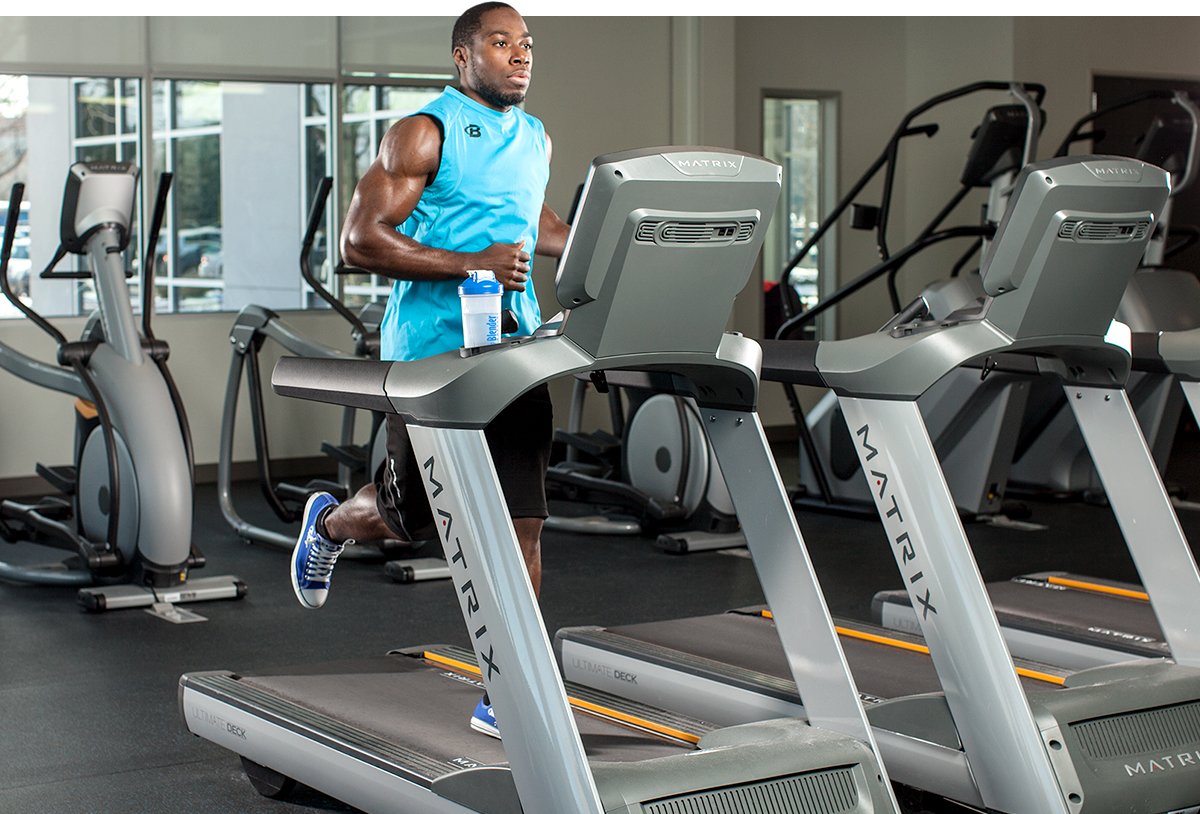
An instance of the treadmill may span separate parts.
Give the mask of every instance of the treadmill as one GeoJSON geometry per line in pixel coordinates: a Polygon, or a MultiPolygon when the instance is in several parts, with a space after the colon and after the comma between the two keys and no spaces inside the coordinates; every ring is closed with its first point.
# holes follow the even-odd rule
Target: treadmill
{"type": "MultiPolygon", "coordinates": [[[[1010,652],[1017,656],[1055,663],[1071,669],[1082,669],[1139,658],[1170,658],[1171,650],[1150,597],[1143,585],[1057,571],[1022,575],[986,586],[1010,652]]],[[[1200,421],[1200,328],[1182,331],[1131,334],[1131,346],[1135,369],[1172,376],[1178,381],[1194,416],[1200,421]]],[[[914,632],[920,629],[907,590],[878,591],[871,602],[874,619],[885,628],[914,632]]]]}
{"type": "Polygon", "coordinates": [[[398,413],[408,422],[472,647],[467,653],[429,646],[357,661],[268,674],[190,673],[180,679],[180,708],[188,729],[241,755],[259,789],[272,794],[295,779],[369,812],[484,812],[488,814],[568,814],[706,812],[871,814],[898,810],[868,723],[755,411],[761,350],[755,342],[725,330],[734,298],[747,283],[780,193],[780,167],[759,157],[720,149],[671,147],[602,155],[591,167],[556,281],[557,297],[567,310],[531,336],[480,350],[452,352],[413,362],[283,358],[274,370],[273,387],[283,395],[398,413]],[[807,720],[788,719],[721,728],[632,706],[563,683],[533,594],[482,429],[517,396],[551,378],[614,368],[650,372],[671,392],[696,400],[723,471],[742,473],[730,489],[773,610],[794,679],[808,701],[807,720]],[[503,743],[469,732],[465,716],[486,687],[503,731],[503,743]]]}
{"type": "MultiPolygon", "coordinates": [[[[1130,336],[1111,327],[1111,317],[1167,196],[1169,181],[1161,170],[1134,160],[1091,156],[1054,159],[1029,166],[1018,176],[1009,208],[985,259],[981,277],[989,299],[940,321],[916,320],[844,342],[764,343],[763,378],[830,387],[839,395],[857,451],[923,633],[924,641],[855,623],[841,625],[844,647],[890,776],[898,782],[964,806],[1011,814],[1194,811],[1200,804],[1200,595],[1200,576],[1121,385],[1130,370],[1130,336]],[[1059,375],[1099,470],[1110,482],[1114,511],[1159,612],[1175,660],[1142,661],[1072,672],[1012,662],[915,400],[954,368],[1013,354],[1029,356],[1040,371],[1059,375]],[[899,691],[917,671],[914,650],[925,648],[942,690],[917,679],[904,696],[899,691]],[[873,638],[891,640],[869,650],[873,638]]],[[[629,677],[618,691],[635,699],[671,698],[672,708],[715,721],[747,720],[807,710],[808,696],[770,666],[779,648],[767,617],[746,613],[719,615],[722,633],[698,619],[609,630],[560,630],[556,643],[566,678],[604,687],[603,677],[618,670],[629,677]],[[770,710],[746,711],[755,698],[770,710]],[[686,640],[703,641],[702,652],[686,640]]]]}

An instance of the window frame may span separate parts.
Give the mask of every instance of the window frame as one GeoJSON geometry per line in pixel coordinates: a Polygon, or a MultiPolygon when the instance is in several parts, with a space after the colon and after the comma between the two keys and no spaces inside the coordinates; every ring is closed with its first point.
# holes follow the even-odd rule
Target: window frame
{"type": "MultiPolygon", "coordinates": [[[[773,144],[773,134],[768,132],[768,105],[792,102],[817,103],[818,137],[815,179],[817,190],[817,223],[823,223],[837,203],[840,118],[840,92],[769,88],[762,91],[759,109],[760,141],[763,155],[782,164],[784,176],[780,205],[769,227],[763,251],[764,281],[779,282],[779,273],[793,256],[796,245],[784,230],[793,215],[789,208],[789,166],[782,145],[773,144]]],[[[819,241],[816,268],[817,303],[837,290],[839,234],[837,223],[819,241]]],[[[837,307],[833,306],[816,318],[816,337],[822,339],[835,339],[837,334],[837,307]]]]}

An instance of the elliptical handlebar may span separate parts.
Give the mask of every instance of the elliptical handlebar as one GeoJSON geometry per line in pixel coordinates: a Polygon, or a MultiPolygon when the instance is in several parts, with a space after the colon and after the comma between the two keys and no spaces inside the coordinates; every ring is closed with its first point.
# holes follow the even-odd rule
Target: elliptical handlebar
{"type": "Polygon", "coordinates": [[[24,183],[15,183],[11,190],[5,229],[3,249],[0,255],[0,288],[11,304],[46,333],[61,347],[67,343],[66,337],[46,320],[17,297],[13,291],[8,276],[8,269],[24,188],[24,183]]]}
{"type": "Polygon", "coordinates": [[[150,340],[155,339],[151,326],[151,320],[155,310],[155,283],[158,236],[162,226],[167,199],[173,178],[173,173],[164,172],[160,176],[148,239],[143,261],[142,297],[143,301],[142,316],[143,335],[150,340]]]}
{"type": "Polygon", "coordinates": [[[327,200],[333,185],[333,177],[325,176],[320,181],[314,195],[300,252],[300,267],[302,276],[315,293],[351,324],[352,328],[358,335],[365,336],[368,332],[361,320],[323,285],[312,272],[310,258],[316,234],[325,215],[327,200]]]}
{"type": "Polygon", "coordinates": [[[15,239],[15,235],[24,191],[24,184],[19,182],[14,184],[11,191],[7,209],[3,243],[0,246],[0,284],[5,294],[10,300],[14,299],[8,279],[8,267],[15,239]]]}

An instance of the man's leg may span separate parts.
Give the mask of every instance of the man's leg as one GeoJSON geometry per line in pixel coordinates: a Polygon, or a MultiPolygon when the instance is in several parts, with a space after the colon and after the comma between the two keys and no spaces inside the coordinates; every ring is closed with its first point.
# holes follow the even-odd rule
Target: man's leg
{"type": "Polygon", "coordinates": [[[329,539],[340,542],[348,540],[382,540],[394,538],[395,534],[382,517],[377,503],[378,487],[373,481],[359,490],[353,497],[337,506],[323,517],[323,523],[319,523],[318,530],[329,539]]]}
{"type": "MultiPolygon", "coordinates": [[[[542,573],[540,537],[547,511],[545,492],[545,475],[548,465],[553,433],[553,413],[548,389],[543,385],[525,394],[506,408],[485,430],[497,472],[535,596],[540,596],[542,573]]],[[[486,692],[472,715],[470,724],[473,729],[497,737],[501,736],[486,692]]]]}
{"type": "Polygon", "coordinates": [[[405,426],[400,416],[388,415],[387,420],[387,455],[375,474],[375,479],[342,505],[328,493],[317,493],[310,497],[292,560],[291,578],[296,596],[303,606],[312,609],[321,607],[327,599],[333,567],[345,546],[359,540],[377,540],[394,539],[414,541],[435,537],[432,517],[405,426]]]}
{"type": "Polygon", "coordinates": [[[541,577],[542,573],[540,543],[540,535],[544,522],[544,518],[532,517],[513,518],[513,523],[535,596],[540,596],[541,577]]]}

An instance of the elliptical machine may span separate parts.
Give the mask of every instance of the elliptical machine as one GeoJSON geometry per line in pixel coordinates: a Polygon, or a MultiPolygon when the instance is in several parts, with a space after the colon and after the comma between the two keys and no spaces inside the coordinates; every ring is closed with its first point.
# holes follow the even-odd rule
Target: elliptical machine
{"type": "Polygon", "coordinates": [[[670,393],[670,376],[642,372],[608,371],[575,381],[567,431],[556,431],[554,440],[565,447],[565,459],[549,467],[546,481],[548,497],[602,508],[603,512],[578,516],[553,515],[546,520],[546,528],[578,534],[615,535],[655,535],[658,549],[677,554],[745,547],[745,543],[731,498],[714,453],[706,437],[695,401],[670,393]],[[585,434],[581,432],[583,403],[590,385],[608,398],[613,434],[600,430],[585,434]]]}
{"type": "Polygon", "coordinates": [[[0,563],[0,578],[29,583],[82,586],[77,598],[90,611],[142,606],[171,621],[199,621],[203,617],[175,608],[172,603],[243,597],[247,586],[234,576],[220,576],[189,580],[191,570],[205,566],[205,558],[191,543],[193,499],[193,453],[185,409],[167,366],[168,345],[153,334],[155,249],[171,177],[161,179],[144,260],[142,332],[134,319],[123,254],[128,247],[139,173],[132,163],[80,162],[70,166],[64,193],[59,247],[42,279],[93,279],[99,303],[79,342],[70,342],[55,327],[16,297],[6,276],[24,184],[12,188],[3,250],[0,254],[0,287],[9,301],[56,342],[58,367],[45,364],[0,343],[0,365],[24,380],[77,397],[74,466],[37,468],[38,473],[60,492],[30,505],[9,500],[0,503],[0,536],[10,543],[25,541],[66,549],[74,555],[62,563],[40,566],[0,563]],[[87,256],[89,271],[53,271],[68,253],[87,256]]]}
{"type": "MultiPolygon", "coordinates": [[[[366,443],[355,443],[355,431],[360,409],[344,407],[339,443],[322,442],[322,451],[337,463],[337,480],[313,479],[301,484],[278,481],[272,471],[262,383],[260,355],[267,340],[275,342],[289,355],[310,358],[348,358],[350,353],[307,339],[268,308],[248,304],[238,314],[229,333],[232,355],[223,408],[218,465],[218,497],[224,519],[243,540],[293,550],[296,537],[259,526],[241,517],[234,503],[232,483],[233,447],[241,386],[244,378],[248,397],[256,456],[257,477],[261,494],[279,521],[290,524],[300,521],[305,503],[313,492],[326,491],[341,501],[352,495],[357,482],[371,477],[386,455],[386,426],[380,413],[370,412],[371,424],[366,443]]],[[[312,271],[312,250],[325,214],[334,179],[324,176],[315,191],[302,242],[299,261],[301,275],[316,294],[349,323],[354,344],[352,358],[379,359],[379,327],[383,314],[383,303],[369,303],[356,314],[334,296],[312,271]]],[[[422,557],[387,563],[387,573],[400,583],[448,578],[449,574],[444,558],[422,557]]],[[[366,541],[345,551],[342,558],[392,558],[412,552],[421,545],[399,540],[366,541]]],[[[359,269],[339,265],[335,274],[361,273],[359,269]]]]}

